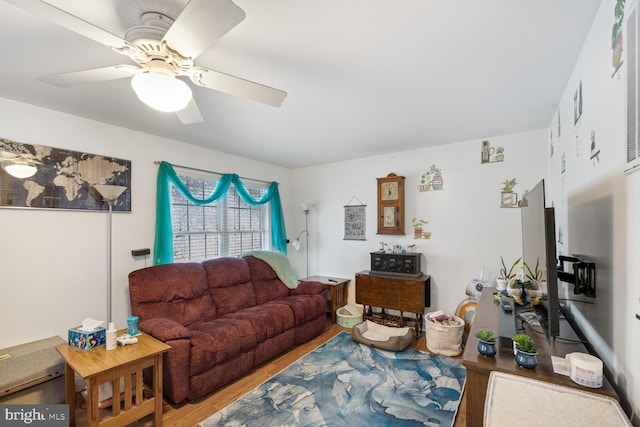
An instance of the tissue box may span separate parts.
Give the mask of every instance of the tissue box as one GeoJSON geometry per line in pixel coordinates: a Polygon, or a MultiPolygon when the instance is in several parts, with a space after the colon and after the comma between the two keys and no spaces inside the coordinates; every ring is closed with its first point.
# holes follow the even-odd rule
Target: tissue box
{"type": "Polygon", "coordinates": [[[83,331],[80,326],[68,329],[68,345],[71,347],[83,350],[90,350],[105,345],[106,341],[106,331],[104,327],[98,327],[91,331],[83,331]]]}

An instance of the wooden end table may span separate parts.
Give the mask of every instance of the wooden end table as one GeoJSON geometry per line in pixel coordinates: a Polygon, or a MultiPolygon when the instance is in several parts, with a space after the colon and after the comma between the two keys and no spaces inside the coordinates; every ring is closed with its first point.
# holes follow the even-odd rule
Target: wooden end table
{"type": "MultiPolygon", "coordinates": [[[[162,355],[172,347],[146,334],[142,333],[138,337],[138,342],[107,351],[105,346],[87,351],[76,349],[64,344],[55,347],[65,361],[65,382],[66,402],[69,406],[70,426],[75,426],[75,390],[74,371],[87,382],[87,418],[89,427],[104,425],[115,426],[124,426],[150,414],[154,414],[154,427],[162,426],[163,405],[162,390],[162,355]],[[110,382],[113,392],[112,415],[99,420],[99,404],[98,385],[110,382]],[[143,369],[153,367],[153,381],[152,396],[144,400],[143,391],[143,369]],[[120,396],[121,378],[124,378],[124,397],[122,401],[120,396]]],[[[118,331],[118,335],[125,333],[127,329],[118,331]]]]}
{"type": "Polygon", "coordinates": [[[315,275],[300,280],[305,281],[316,281],[327,285],[330,292],[330,306],[331,320],[334,324],[336,321],[336,310],[346,305],[348,298],[348,285],[351,279],[338,278],[327,276],[321,276],[315,275]]]}

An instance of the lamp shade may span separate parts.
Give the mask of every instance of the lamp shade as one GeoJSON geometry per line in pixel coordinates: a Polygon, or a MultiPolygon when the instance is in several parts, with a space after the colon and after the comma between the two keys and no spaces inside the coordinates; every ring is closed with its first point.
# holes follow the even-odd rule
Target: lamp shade
{"type": "Polygon", "coordinates": [[[2,168],[10,175],[16,178],[22,179],[32,177],[37,171],[37,167],[33,164],[29,162],[18,160],[13,160],[8,162],[2,163],[2,168]]]}
{"type": "Polygon", "coordinates": [[[192,97],[192,92],[189,86],[183,81],[173,76],[160,73],[145,72],[135,75],[131,80],[131,84],[134,91],[141,101],[154,109],[165,112],[174,112],[184,109],[189,103],[192,97]]]}
{"type": "Polygon", "coordinates": [[[292,247],[297,251],[299,251],[301,246],[301,242],[299,238],[296,238],[292,243],[292,247]]]}
{"type": "Polygon", "coordinates": [[[102,184],[98,184],[93,186],[103,198],[106,201],[111,204],[125,191],[127,187],[123,186],[102,184]]]}

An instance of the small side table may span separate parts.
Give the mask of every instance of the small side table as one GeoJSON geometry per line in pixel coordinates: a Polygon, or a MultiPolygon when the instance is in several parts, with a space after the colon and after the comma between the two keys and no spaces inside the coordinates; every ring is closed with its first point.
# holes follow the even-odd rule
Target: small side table
{"type": "Polygon", "coordinates": [[[338,278],[327,276],[311,276],[300,280],[305,281],[315,281],[323,283],[328,286],[330,293],[330,306],[331,320],[334,324],[336,321],[336,310],[346,305],[348,300],[348,285],[351,279],[338,278]]]}
{"type": "MultiPolygon", "coordinates": [[[[87,418],[89,427],[99,426],[107,423],[111,426],[125,426],[149,414],[154,414],[154,426],[158,427],[162,426],[163,405],[162,388],[162,357],[164,352],[170,350],[170,346],[142,332],[138,337],[138,343],[131,344],[108,351],[103,347],[87,351],[76,349],[64,344],[55,347],[65,361],[65,382],[66,402],[69,406],[70,426],[75,427],[75,390],[74,371],[87,382],[87,418]],[[98,385],[109,382],[112,384],[113,393],[112,416],[100,421],[99,416],[99,404],[98,385]],[[152,367],[153,381],[152,397],[145,400],[143,394],[143,369],[152,367]],[[120,396],[120,378],[124,378],[124,398],[122,404],[120,396]]],[[[125,333],[127,329],[118,331],[118,335],[125,333]]]]}

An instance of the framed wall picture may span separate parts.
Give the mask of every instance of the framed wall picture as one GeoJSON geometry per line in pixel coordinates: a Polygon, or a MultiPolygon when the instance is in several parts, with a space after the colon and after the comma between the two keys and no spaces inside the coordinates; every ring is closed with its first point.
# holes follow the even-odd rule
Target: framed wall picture
{"type": "Polygon", "coordinates": [[[344,225],[344,240],[366,240],[366,205],[344,205],[345,212],[344,225]]]}
{"type": "Polygon", "coordinates": [[[97,184],[112,184],[128,187],[116,201],[113,206],[113,212],[131,212],[131,161],[106,156],[19,142],[0,137],[0,207],[58,209],[103,210],[106,206],[102,197],[93,186],[97,184]],[[17,163],[28,164],[36,168],[32,176],[18,177],[9,173],[8,165],[17,163]]]}

